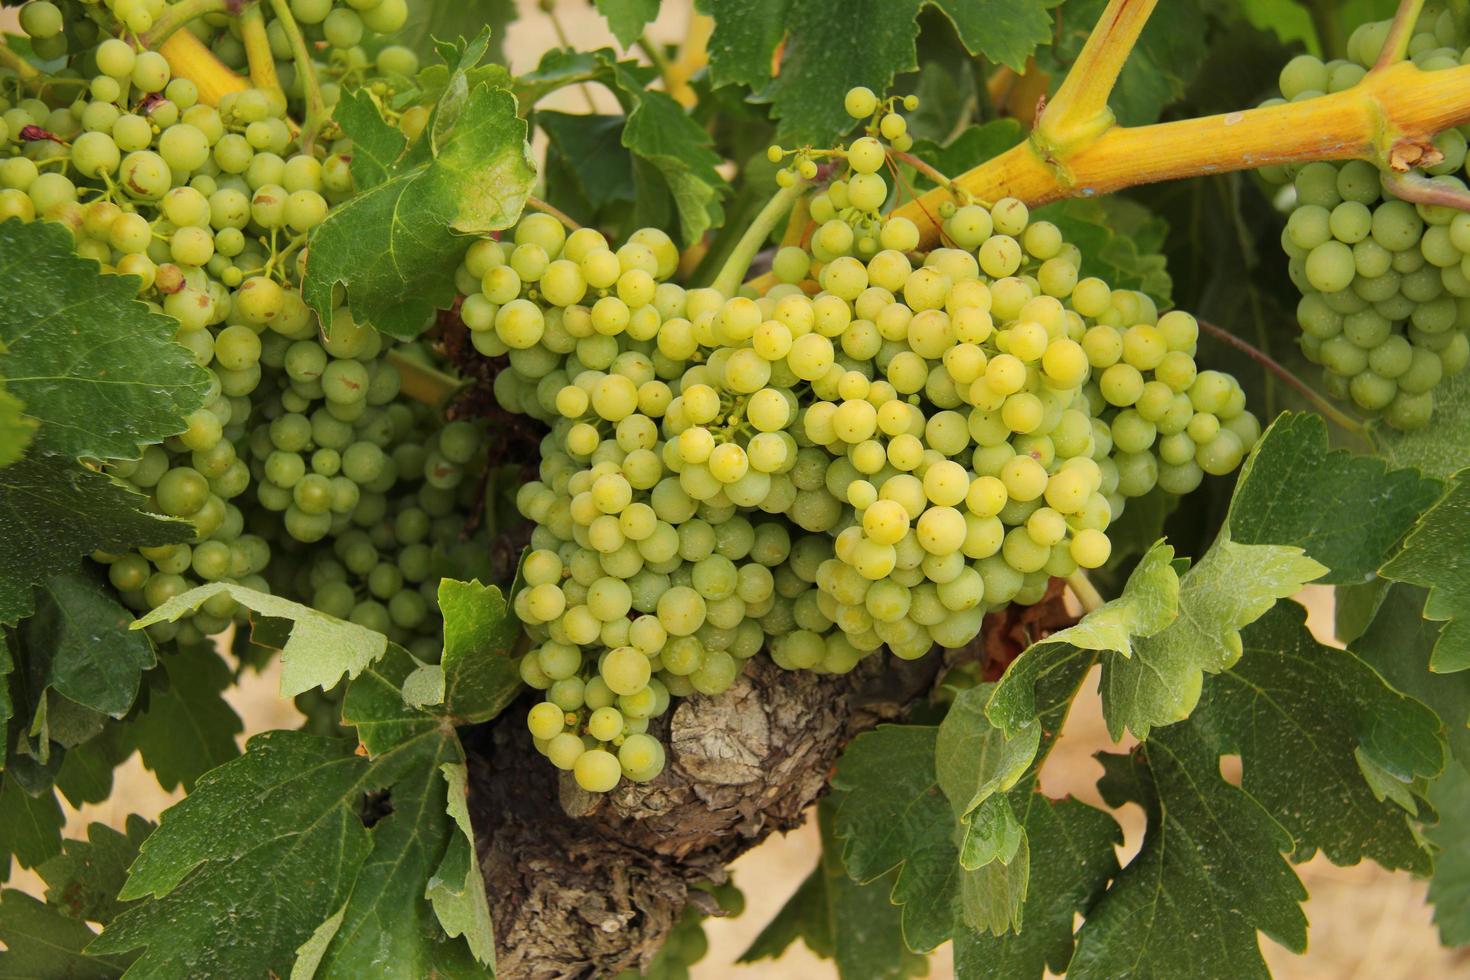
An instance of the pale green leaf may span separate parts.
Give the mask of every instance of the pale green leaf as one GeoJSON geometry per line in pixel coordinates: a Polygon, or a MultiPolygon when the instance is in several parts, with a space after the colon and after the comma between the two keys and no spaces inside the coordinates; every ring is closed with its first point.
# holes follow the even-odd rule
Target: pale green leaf
{"type": "Polygon", "coordinates": [[[996,685],[982,684],[958,693],[938,730],[935,763],[939,784],[950,803],[957,819],[964,818],[994,794],[1008,792],[1028,769],[1037,752],[1041,737],[1040,726],[1033,724],[1010,736],[986,717],[984,711],[996,685]]]}
{"type": "Polygon", "coordinates": [[[330,689],[344,676],[355,677],[366,667],[385,653],[388,643],[386,636],[368,628],[338,619],[304,605],[227,582],[213,582],[194,588],[156,607],[132,625],[135,630],[157,622],[174,621],[199,607],[213,596],[224,594],[261,616],[291,621],[290,635],[282,649],[281,697],[290,698],[316,687],[330,689]]]}
{"type": "Polygon", "coordinates": [[[444,706],[450,715],[464,722],[482,722],[496,716],[512,701],[522,688],[519,671],[511,656],[513,646],[520,635],[520,625],[498,587],[483,585],[476,580],[466,582],[445,578],[439,584],[439,606],[444,619],[444,650],[441,662],[444,674],[444,706]]]}
{"type": "Polygon", "coordinates": [[[494,934],[483,875],[476,857],[475,836],[468,810],[468,773],[464,763],[445,763],[439,767],[447,787],[447,811],[454,825],[441,863],[429,880],[426,892],[441,926],[450,938],[463,936],[476,960],[494,970],[494,934]]]}
{"type": "Polygon", "coordinates": [[[659,8],[659,0],[595,0],[596,8],[606,19],[613,34],[624,48],[632,47],[643,31],[645,26],[657,16],[659,8]]]}

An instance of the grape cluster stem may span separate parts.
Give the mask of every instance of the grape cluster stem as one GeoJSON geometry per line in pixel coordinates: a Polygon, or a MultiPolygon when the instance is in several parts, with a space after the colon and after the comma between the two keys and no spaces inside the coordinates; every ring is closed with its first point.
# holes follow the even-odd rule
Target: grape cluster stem
{"type": "Polygon", "coordinates": [[[1287,368],[1264,351],[1217,325],[1202,319],[1198,321],[1201,332],[1242,352],[1303,396],[1322,414],[1343,428],[1356,434],[1364,434],[1366,430],[1363,422],[1347,414],[1287,368]]]}
{"type": "Polygon", "coordinates": [[[1092,583],[1085,571],[1080,569],[1065,578],[1068,586],[1081,605],[1085,613],[1090,613],[1105,604],[1106,600],[1092,583]]]}
{"type": "Polygon", "coordinates": [[[1400,0],[1388,35],[1373,68],[1376,71],[1404,60],[1413,31],[1424,4],[1424,0],[1400,0]]]}
{"type": "Polygon", "coordinates": [[[805,182],[798,179],[792,186],[781,189],[774,194],[746,229],[711,284],[713,288],[726,296],[734,296],[745,276],[751,263],[779,222],[786,217],[806,188],[805,182]]]}

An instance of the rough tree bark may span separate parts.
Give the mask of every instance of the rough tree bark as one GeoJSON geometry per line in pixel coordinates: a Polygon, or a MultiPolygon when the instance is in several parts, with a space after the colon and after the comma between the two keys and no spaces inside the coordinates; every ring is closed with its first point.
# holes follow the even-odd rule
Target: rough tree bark
{"type": "Polygon", "coordinates": [[[700,881],[723,882],[726,864],[773,832],[797,827],[807,807],[823,793],[839,754],[855,735],[881,722],[897,720],[932,689],[943,663],[982,658],[988,671],[998,671],[1026,645],[1069,622],[1058,580],[1044,602],[988,617],[982,640],[961,651],[905,662],[888,655],[871,657],[850,675],[837,677],[781,670],[763,656],[753,658],[729,691],[716,698],[696,696],[680,700],[658,732],[669,747],[669,767],[649,785],[626,785],[601,798],[582,792],[533,751],[521,711],[513,708],[469,738],[471,811],[497,935],[497,977],[506,980],[604,977],[648,963],[688,902],[714,902],[690,885],[700,881]]]}

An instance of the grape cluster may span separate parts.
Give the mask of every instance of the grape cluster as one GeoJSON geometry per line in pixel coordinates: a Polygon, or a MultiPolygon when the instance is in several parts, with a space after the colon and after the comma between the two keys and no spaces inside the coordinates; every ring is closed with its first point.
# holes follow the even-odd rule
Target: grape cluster
{"type": "Polygon", "coordinates": [[[1080,275],[1080,253],[1016,199],[946,208],[947,246],[914,260],[919,230],[902,217],[879,217],[889,189],[877,171],[886,150],[866,135],[845,150],[851,170],[814,202],[812,248],[785,247],[774,258],[779,283],[761,296],[729,296],[670,283],[679,255],[665,234],[645,228],[616,250],[593,229],[570,232],[544,214],[527,215],[508,239],[477,242],[460,271],[462,314],[479,352],[508,358],[494,385],[503,407],[547,422],[538,480],[522,487],[517,505],[536,524],[514,607],[537,645],[520,661],[523,679],[546,694],[527,719],[538,748],[589,792],[651,779],[664,765],[664,749],[647,730],[675,696],[721,693],[762,648],[782,667],[843,674],[881,646],[906,659],[973,640],[988,609],[1040,600],[1051,578],[1102,565],[1111,553],[1106,530],[1131,498],[1159,488],[1181,494],[1238,466],[1261,430],[1232,377],[1195,366],[1197,322],[1185,312],[1158,313],[1148,297],[1080,275]],[[813,296],[798,284],[814,274],[813,296]]]}
{"type": "MultiPolygon", "coordinates": [[[[463,476],[484,462],[480,428],[466,421],[445,425],[429,408],[403,401],[391,344],[344,306],[335,312],[332,336],[324,337],[298,290],[307,236],[352,189],[346,140],[313,151],[301,146],[278,95],[258,88],[225,95],[216,107],[203,103],[193,82],[173,76],[163,55],[109,37],[72,59],[90,74],[75,100],[57,107],[34,97],[0,105],[0,219],[51,220],[71,230],[78,254],[96,260],[104,271],[136,276],[139,298],[177,322],[176,338],[209,373],[210,400],[187,419],[187,430],[109,468],[112,474],[148,497],[151,509],[194,524],[192,542],[97,556],[128,606],[145,611],[204,582],[225,581],[302,598],[325,612],[380,630],[426,659],[439,655],[436,589],[442,556],[456,549],[475,482],[463,476]]],[[[188,620],[149,627],[159,641],[219,633],[243,612],[221,594],[188,620]]],[[[24,26],[43,39],[65,8],[36,0],[21,11],[24,26]]],[[[120,0],[109,9],[135,31],[131,10],[120,0]]]]}
{"type": "MultiPolygon", "coordinates": [[[[1403,430],[1425,427],[1432,417],[1435,386],[1464,370],[1470,354],[1470,215],[1449,207],[1412,204],[1395,197],[1372,162],[1355,160],[1342,163],[1322,162],[1263,171],[1268,180],[1292,183],[1296,197],[1282,239],[1291,278],[1303,294],[1297,310],[1304,355],[1324,368],[1324,385],[1334,397],[1349,399],[1366,412],[1380,413],[1389,425],[1403,430]]],[[[1357,83],[1376,60],[1389,32],[1390,21],[1363,24],[1349,37],[1348,59],[1326,62],[1301,54],[1283,67],[1279,82],[1284,100],[1297,101],[1343,90],[1357,83]]],[[[1460,65],[1466,58],[1458,46],[1452,12],[1425,8],[1407,50],[1417,67],[1428,72],[1460,65]]],[[[1465,183],[1458,175],[1466,160],[1466,129],[1449,129],[1432,141],[1442,160],[1423,169],[1434,181],[1464,191],[1465,183]]]]}

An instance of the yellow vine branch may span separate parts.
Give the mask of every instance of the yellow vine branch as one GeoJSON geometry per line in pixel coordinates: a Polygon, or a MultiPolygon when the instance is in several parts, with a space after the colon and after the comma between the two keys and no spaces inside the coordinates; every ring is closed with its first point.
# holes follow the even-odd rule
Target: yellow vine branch
{"type": "Polygon", "coordinates": [[[1041,113],[1036,123],[1036,129],[1048,143],[1056,147],[1065,147],[1092,138],[1112,125],[1116,121],[1107,103],[1122,69],[1158,0],[1110,0],[1055,96],[1041,113]]]}
{"type": "Polygon", "coordinates": [[[250,87],[248,81],[229,70],[192,32],[180,30],[173,33],[157,49],[166,59],[174,76],[187,78],[194,82],[199,92],[200,101],[211,106],[216,105],[225,94],[244,91],[250,87]]]}
{"type": "MultiPolygon", "coordinates": [[[[1112,127],[1074,147],[1055,147],[1035,133],[1027,141],[955,178],[954,183],[975,198],[993,200],[1012,195],[1035,206],[1062,198],[1099,195],[1140,184],[1306,161],[1364,158],[1390,163],[1420,154],[1434,133],[1470,122],[1470,65],[1425,73],[1408,61],[1374,71],[1348,90],[1303,101],[1141,127],[1112,127]]],[[[920,227],[923,247],[933,247],[940,235],[932,216],[951,193],[938,187],[895,211],[920,227]]]]}
{"type": "Polygon", "coordinates": [[[1374,66],[1374,71],[1403,60],[1406,56],[1410,40],[1415,26],[1424,5],[1424,0],[1401,0],[1387,36],[1374,66]]]}

